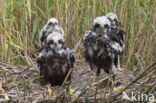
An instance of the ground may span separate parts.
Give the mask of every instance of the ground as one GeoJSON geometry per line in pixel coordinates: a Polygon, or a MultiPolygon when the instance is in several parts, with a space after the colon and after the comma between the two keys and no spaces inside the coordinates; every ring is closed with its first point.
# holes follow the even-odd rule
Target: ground
{"type": "MultiPolygon", "coordinates": [[[[74,68],[73,68],[71,84],[71,88],[75,90],[76,90],[75,94],[68,96],[67,89],[64,88],[67,88],[69,83],[66,83],[63,89],[61,90],[60,91],[60,87],[51,87],[52,91],[53,91],[52,95],[49,95],[47,90],[47,86],[44,86],[40,85],[40,81],[39,70],[37,67],[21,67],[15,66],[2,62],[0,62],[0,102],[6,102],[10,101],[15,102],[32,102],[34,103],[46,101],[52,102],[50,101],[58,101],[58,97],[60,96],[59,100],[63,95],[67,95],[64,97],[67,97],[66,101],[68,101],[69,97],[71,101],[75,101],[78,99],[76,95],[78,94],[83,95],[79,99],[83,100],[84,98],[87,102],[87,99],[94,100],[94,97],[96,88],[90,88],[92,81],[93,73],[90,69],[89,65],[83,60],[81,61],[77,61],[74,68]],[[86,96],[88,96],[87,98],[86,100],[86,96]]],[[[140,72],[133,71],[127,70],[123,65],[123,71],[118,71],[117,75],[115,80],[118,88],[119,87],[123,88],[126,86],[136,78],[140,73],[140,72]]],[[[107,83],[103,82],[102,84],[102,81],[100,85],[99,83],[99,87],[97,93],[97,98],[101,98],[108,95],[114,95],[118,93],[119,92],[110,92],[109,85],[107,88],[107,83]]],[[[108,78],[108,74],[107,74],[102,71],[102,74],[99,79],[108,78]]],[[[140,80],[133,85],[132,89],[136,88],[143,80],[140,80]]]]}

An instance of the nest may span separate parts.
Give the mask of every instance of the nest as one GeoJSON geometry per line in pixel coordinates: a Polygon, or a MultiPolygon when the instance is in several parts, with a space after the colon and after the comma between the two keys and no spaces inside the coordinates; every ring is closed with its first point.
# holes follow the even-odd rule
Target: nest
{"type": "Polygon", "coordinates": [[[116,86],[123,88],[120,90],[114,91],[110,88],[111,82],[109,85],[108,80],[108,75],[103,72],[102,73],[99,78],[100,80],[99,82],[92,84],[92,78],[93,74],[89,67],[86,63],[82,62],[77,62],[75,66],[72,70],[72,77],[71,82],[67,82],[63,85],[60,87],[51,87],[52,91],[53,91],[52,95],[49,95],[48,91],[47,86],[42,86],[40,83],[41,78],[39,75],[39,71],[37,67],[20,67],[12,65],[9,64],[4,62],[0,62],[0,102],[24,102],[39,103],[46,102],[50,103],[52,102],[56,103],[77,102],[110,102],[110,103],[114,102],[129,101],[130,103],[130,100],[123,100],[123,93],[127,93],[128,97],[133,90],[136,93],[154,94],[156,96],[155,92],[156,90],[156,68],[156,62],[154,63],[142,72],[136,71],[132,71],[124,69],[123,71],[119,72],[118,73],[116,79],[116,86]],[[74,93],[69,91],[69,87],[70,87],[75,90],[74,93]]]}

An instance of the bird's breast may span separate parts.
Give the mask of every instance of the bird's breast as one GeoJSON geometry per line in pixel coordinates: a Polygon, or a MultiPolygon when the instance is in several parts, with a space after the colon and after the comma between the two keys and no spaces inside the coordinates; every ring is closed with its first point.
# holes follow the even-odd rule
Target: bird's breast
{"type": "Polygon", "coordinates": [[[87,48],[89,56],[92,57],[93,55],[93,48],[91,47],[89,47],[87,48]]]}

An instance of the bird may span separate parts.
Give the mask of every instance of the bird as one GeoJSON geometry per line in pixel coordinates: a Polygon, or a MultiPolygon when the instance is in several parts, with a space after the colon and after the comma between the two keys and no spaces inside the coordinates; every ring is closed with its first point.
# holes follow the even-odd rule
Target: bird
{"type": "Polygon", "coordinates": [[[118,70],[122,70],[120,67],[120,62],[122,58],[123,51],[124,45],[124,37],[126,33],[123,29],[123,27],[121,23],[121,22],[118,21],[118,17],[117,17],[116,13],[111,12],[109,13],[105,16],[109,19],[111,26],[110,24],[110,29],[112,33],[111,34],[110,36],[111,40],[115,41],[119,43],[122,49],[121,51],[122,51],[119,56],[118,54],[116,59],[119,59],[115,61],[118,61],[118,70]]]}
{"type": "Polygon", "coordinates": [[[48,34],[48,32],[57,32],[62,35],[63,38],[64,36],[64,30],[59,26],[58,21],[57,19],[52,17],[53,18],[50,18],[41,30],[39,34],[39,38],[41,42],[42,47],[44,45],[45,45],[46,38],[48,34]]]}
{"type": "Polygon", "coordinates": [[[91,70],[93,70],[95,76],[96,73],[98,77],[100,73],[101,68],[102,69],[111,76],[109,77],[114,79],[111,80],[114,81],[115,76],[117,72],[117,62],[118,62],[117,58],[119,54],[120,56],[123,51],[123,49],[122,45],[124,45],[119,43],[119,42],[121,38],[119,36],[115,36],[118,35],[115,30],[113,30],[111,26],[112,26],[112,22],[109,20],[107,16],[102,16],[95,18],[93,21],[93,25],[92,29],[86,32],[83,37],[83,44],[85,51],[84,49],[85,57],[86,61],[89,63],[91,70]],[[115,39],[119,39],[118,41],[115,39]]]}
{"type": "MultiPolygon", "coordinates": [[[[68,48],[64,41],[64,38],[57,32],[48,32],[47,37],[45,43],[44,47],[43,45],[39,53],[37,60],[38,67],[40,68],[40,76],[44,77],[43,78],[41,82],[42,85],[47,85],[45,84],[50,83],[52,87],[53,86],[58,86],[62,85],[62,84],[66,77],[70,69],[72,68],[75,61],[75,57],[74,56],[73,51],[68,48]]],[[[70,79],[71,74],[70,74],[67,80],[71,80],[70,79]]]]}
{"type": "Polygon", "coordinates": [[[106,16],[109,20],[111,25],[109,25],[113,28],[118,28],[119,26],[118,18],[116,14],[112,12],[108,13],[106,16]]]}

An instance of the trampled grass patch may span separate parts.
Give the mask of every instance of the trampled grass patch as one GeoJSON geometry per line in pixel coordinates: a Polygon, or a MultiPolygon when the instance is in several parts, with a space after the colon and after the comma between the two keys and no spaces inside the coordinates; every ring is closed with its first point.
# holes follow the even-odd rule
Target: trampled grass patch
{"type": "MultiPolygon", "coordinates": [[[[1,0],[0,3],[0,47],[0,56],[1,60],[18,65],[19,65],[19,62],[15,63],[15,59],[18,60],[19,56],[24,59],[22,64],[30,65],[34,65],[37,55],[38,51],[40,47],[38,36],[41,29],[50,17],[54,17],[58,18],[60,24],[65,31],[65,35],[66,41],[70,48],[74,48],[87,30],[91,28],[93,19],[98,16],[104,15],[109,12],[116,12],[126,31],[125,46],[124,54],[122,64],[127,66],[129,69],[133,69],[133,66],[144,68],[150,64],[151,62],[155,60],[155,50],[156,42],[155,44],[156,32],[155,8],[156,4],[153,0],[45,0],[41,1],[37,0],[1,0]]],[[[82,54],[82,43],[79,43],[78,48],[75,52],[82,54]]]]}

